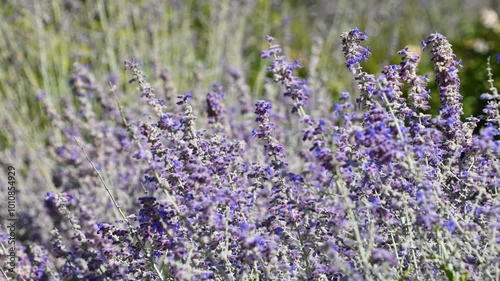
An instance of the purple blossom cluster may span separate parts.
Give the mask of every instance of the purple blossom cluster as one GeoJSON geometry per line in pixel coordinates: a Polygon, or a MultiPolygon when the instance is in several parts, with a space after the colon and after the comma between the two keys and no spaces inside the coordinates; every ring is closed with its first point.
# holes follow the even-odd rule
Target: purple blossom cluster
{"type": "MultiPolygon", "coordinates": [[[[72,97],[61,101],[61,114],[43,94],[38,98],[55,131],[46,140],[56,164],[48,168],[53,191],[39,196],[44,205],[36,211],[44,218],[23,227],[16,251],[18,259],[14,280],[423,280],[494,280],[499,277],[500,211],[498,192],[500,169],[498,92],[482,95],[489,103],[483,116],[465,118],[463,114],[458,73],[460,66],[446,38],[438,33],[430,35],[422,46],[430,48],[441,105],[440,113],[433,117],[428,111],[430,95],[428,76],[417,73],[420,57],[406,48],[397,53],[402,57],[399,64],[385,66],[379,75],[366,73],[361,64],[370,57],[370,48],[361,44],[368,39],[366,34],[354,29],[341,35],[346,68],[354,75],[358,93],[341,92],[326,112],[308,113],[306,105],[313,93],[294,71],[302,66],[297,62],[289,63],[272,37],[266,36],[270,48],[262,52],[262,58],[270,60],[271,81],[292,104],[291,115],[283,114],[278,101],[260,99],[252,102],[242,74],[234,70],[229,71],[228,85],[216,84],[204,95],[189,93],[172,97],[177,91],[171,84],[165,93],[157,93],[136,60],[126,60],[125,66],[145,105],[138,111],[120,105],[121,94],[111,82],[111,93],[106,93],[87,67],[76,64],[71,80],[72,97]],[[287,117],[300,135],[290,136],[291,129],[283,124],[287,117]],[[487,124],[475,133],[479,119],[487,124]],[[243,117],[252,115],[251,124],[243,117]]],[[[0,246],[7,240],[6,230],[0,227],[0,246]]],[[[162,72],[156,79],[165,82],[168,77],[162,72]]],[[[5,249],[0,247],[0,262],[5,258],[5,249]]]]}
{"type": "Polygon", "coordinates": [[[274,38],[268,35],[265,37],[269,44],[269,50],[263,50],[260,57],[264,59],[272,58],[272,62],[268,68],[268,71],[272,73],[274,82],[282,84],[285,88],[284,96],[292,98],[293,104],[292,113],[300,112],[300,114],[304,115],[303,108],[304,104],[308,101],[309,93],[305,80],[301,80],[296,76],[292,75],[295,68],[302,68],[298,61],[291,63],[286,61],[286,56],[279,56],[283,52],[279,44],[273,44],[274,38]]]}

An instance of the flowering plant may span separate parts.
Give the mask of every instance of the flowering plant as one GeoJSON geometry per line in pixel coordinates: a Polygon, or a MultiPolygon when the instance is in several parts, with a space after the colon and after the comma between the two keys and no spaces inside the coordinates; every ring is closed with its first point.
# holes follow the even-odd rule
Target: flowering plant
{"type": "Polygon", "coordinates": [[[233,100],[226,103],[227,89],[218,84],[202,98],[189,93],[178,96],[176,104],[165,101],[149,83],[135,60],[126,60],[125,65],[151,113],[145,120],[102,93],[84,67],[77,66],[72,80],[77,109],[69,102],[65,116],[58,116],[42,96],[43,106],[62,136],[61,145],[53,147],[60,164],[53,172],[63,192],[46,194],[45,205],[54,229],[48,237],[18,249],[21,266],[15,271],[20,280],[280,280],[492,280],[499,277],[500,209],[498,194],[500,174],[498,131],[499,118],[497,90],[482,97],[490,101],[482,116],[463,118],[458,71],[461,67],[444,35],[432,34],[422,44],[432,55],[441,108],[436,117],[427,113],[430,96],[427,76],[418,74],[419,57],[408,48],[400,50],[400,64],[386,66],[378,76],[365,72],[360,64],[370,57],[370,48],[362,45],[367,34],[354,29],[341,35],[346,68],[353,73],[359,91],[357,98],[346,92],[327,111],[313,112],[310,103],[318,102],[306,82],[293,73],[301,64],[288,62],[273,37],[266,36],[269,46],[260,56],[271,61],[268,69],[273,81],[291,103],[291,109],[280,112],[277,99],[257,100],[252,110],[246,107],[251,99],[239,74],[233,71],[229,87],[233,100]],[[103,209],[91,209],[93,199],[105,195],[108,199],[103,209]],[[98,94],[97,111],[86,94],[90,88],[98,94]],[[481,119],[486,124],[477,133],[473,133],[481,119]],[[300,131],[298,138],[291,134],[295,131],[300,131]]]}

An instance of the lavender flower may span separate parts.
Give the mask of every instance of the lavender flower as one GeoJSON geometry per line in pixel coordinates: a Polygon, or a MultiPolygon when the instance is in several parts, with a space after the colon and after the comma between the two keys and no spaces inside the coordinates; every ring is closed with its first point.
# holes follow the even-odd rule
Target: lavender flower
{"type": "MultiPolygon", "coordinates": [[[[439,88],[441,106],[439,124],[445,128],[447,140],[455,139],[459,140],[458,144],[462,144],[466,139],[462,131],[462,123],[460,119],[463,114],[462,97],[459,92],[460,86],[460,81],[458,75],[459,68],[462,68],[461,62],[455,60],[456,57],[452,50],[451,45],[445,37],[440,34],[431,34],[423,44],[424,48],[428,45],[432,44],[431,53],[434,64],[434,68],[436,75],[436,82],[439,88]]],[[[448,145],[450,150],[454,152],[455,148],[449,143],[448,145]]]]}
{"type": "MultiPolygon", "coordinates": [[[[353,73],[360,93],[340,92],[337,100],[330,99],[321,83],[330,78],[317,68],[314,89],[322,92],[321,105],[308,115],[305,110],[309,95],[307,85],[292,72],[301,67],[298,62],[288,63],[272,37],[266,36],[269,47],[261,56],[272,60],[269,70],[277,83],[284,87],[285,95],[278,100],[294,102],[291,114],[277,102],[268,83],[264,94],[274,102],[259,100],[254,104],[255,124],[249,117],[250,91],[242,71],[232,71],[209,91],[199,79],[191,92],[175,97],[173,75],[157,72],[149,83],[134,59],[125,63],[150,114],[141,103],[120,106],[119,77],[110,77],[116,107],[106,108],[108,98],[98,99],[102,88],[87,67],[75,67],[71,81],[73,96],[50,104],[47,97],[39,96],[42,107],[56,131],[46,137],[47,153],[16,147],[5,151],[0,160],[6,167],[10,160],[22,167],[23,182],[50,186],[51,191],[45,194],[34,188],[29,196],[19,188],[22,207],[18,215],[19,225],[15,251],[18,266],[14,273],[1,271],[4,277],[31,280],[408,280],[427,278],[431,280],[491,280],[498,275],[499,214],[498,195],[500,158],[497,95],[489,73],[491,92],[482,96],[489,101],[484,117],[471,117],[463,123],[456,63],[448,42],[438,33],[429,37],[442,104],[440,114],[434,119],[426,112],[429,108],[428,76],[418,74],[419,57],[404,47],[400,64],[385,66],[377,76],[364,71],[360,64],[370,55],[370,48],[362,46],[367,36],[356,28],[341,35],[347,70],[353,73]],[[22,162],[36,163],[37,158],[44,158],[43,173],[22,162]],[[167,101],[160,99],[152,85],[161,85],[167,101]],[[487,124],[474,134],[474,127],[480,118],[487,124]],[[299,113],[300,129],[290,119],[299,113]]],[[[5,264],[9,239],[3,225],[0,229],[0,261],[5,264]]],[[[5,176],[1,175],[0,190],[8,193],[5,176]]]]}
{"type": "Polygon", "coordinates": [[[414,53],[410,51],[408,47],[407,47],[397,53],[402,56],[402,61],[400,64],[400,76],[405,82],[409,84],[410,89],[409,94],[409,100],[412,106],[417,110],[421,110],[425,111],[431,108],[428,103],[430,97],[430,90],[427,90],[427,84],[428,80],[427,75],[423,76],[417,75],[418,68],[417,67],[420,61],[420,57],[414,53]]]}
{"type": "Polygon", "coordinates": [[[342,33],[341,37],[342,41],[343,51],[346,61],[345,65],[355,76],[355,80],[358,81],[358,86],[362,93],[361,97],[358,99],[358,103],[362,106],[371,107],[371,96],[373,95],[376,88],[376,81],[374,75],[363,72],[360,63],[362,60],[366,60],[371,55],[370,51],[370,47],[364,47],[360,44],[367,39],[366,32],[362,33],[356,28],[350,31],[342,33]]]}
{"type": "Polygon", "coordinates": [[[224,106],[222,102],[224,98],[224,93],[221,85],[213,85],[214,91],[207,93],[206,99],[207,109],[207,113],[209,120],[209,124],[217,124],[221,125],[225,118],[224,113],[225,115],[225,110],[224,106]]]}
{"type": "Polygon", "coordinates": [[[286,157],[283,146],[272,136],[272,132],[274,131],[275,127],[274,123],[270,121],[270,110],[272,107],[271,103],[261,100],[255,104],[255,114],[257,114],[256,121],[258,123],[259,129],[257,130],[253,130],[252,133],[256,138],[264,139],[266,143],[264,146],[268,154],[268,156],[273,157],[275,161],[282,161],[278,159],[282,159],[286,157]]]}
{"type": "Polygon", "coordinates": [[[362,60],[367,61],[368,56],[370,56],[370,47],[362,47],[360,42],[367,40],[366,32],[360,32],[358,28],[356,28],[350,31],[342,33],[341,38],[342,39],[343,51],[346,61],[345,65],[353,74],[357,74],[359,68],[361,68],[360,63],[362,60]]]}
{"type": "Polygon", "coordinates": [[[268,35],[266,39],[269,43],[269,49],[262,51],[261,58],[273,58],[272,64],[268,67],[268,71],[272,73],[274,82],[282,84],[285,88],[284,96],[291,98],[293,102],[292,113],[298,113],[304,116],[303,107],[308,100],[310,94],[306,84],[305,80],[301,80],[297,77],[293,75],[293,70],[297,68],[302,68],[298,61],[292,63],[286,62],[286,56],[278,56],[282,51],[281,47],[277,44],[273,44],[274,38],[268,35]]]}

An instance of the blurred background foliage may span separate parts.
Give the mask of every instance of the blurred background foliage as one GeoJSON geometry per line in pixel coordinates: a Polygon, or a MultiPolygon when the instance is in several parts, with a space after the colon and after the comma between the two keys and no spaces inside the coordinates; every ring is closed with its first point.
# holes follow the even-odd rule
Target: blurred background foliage
{"type": "MultiPolygon", "coordinates": [[[[243,73],[255,97],[262,95],[267,62],[260,58],[260,51],[267,47],[266,34],[274,36],[290,60],[299,59],[304,68],[299,71],[302,77],[315,80],[320,89],[336,97],[340,91],[356,92],[352,76],[344,66],[339,37],[341,33],[355,27],[366,30],[369,38],[366,44],[372,47],[372,56],[365,65],[367,72],[379,74],[384,65],[399,63],[397,52],[408,45],[416,52],[421,53],[420,43],[432,33],[438,32],[448,37],[464,67],[460,73],[465,104],[465,116],[480,114],[484,103],[479,100],[480,94],[489,91],[486,60],[491,56],[493,76],[498,88],[500,68],[494,55],[500,53],[500,1],[474,0],[429,1],[425,0],[370,0],[362,1],[340,0],[287,1],[257,0],[219,0],[207,1],[185,0],[93,1],[77,0],[41,1],[29,0],[5,1],[0,5],[0,96],[0,119],[3,125],[0,132],[0,145],[4,149],[14,141],[21,141],[31,149],[36,149],[40,135],[50,127],[35,97],[44,91],[56,105],[59,98],[71,95],[69,81],[75,61],[87,65],[102,84],[107,85],[109,80],[117,80],[123,104],[132,107],[137,104],[138,94],[131,86],[125,87],[130,77],[123,71],[123,61],[132,57],[140,60],[148,77],[156,78],[162,73],[168,74],[177,92],[207,93],[214,82],[227,82],[229,70],[243,73]]],[[[433,113],[440,107],[433,78],[429,52],[422,54],[420,74],[429,73],[431,80],[433,113]]],[[[162,88],[161,79],[150,79],[154,87],[162,88]]]]}

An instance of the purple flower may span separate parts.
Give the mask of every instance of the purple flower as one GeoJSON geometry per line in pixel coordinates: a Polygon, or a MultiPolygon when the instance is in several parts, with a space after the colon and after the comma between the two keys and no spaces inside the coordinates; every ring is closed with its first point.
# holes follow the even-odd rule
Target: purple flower
{"type": "Polygon", "coordinates": [[[141,92],[141,96],[147,100],[148,105],[152,108],[155,115],[158,118],[162,116],[165,109],[165,102],[157,98],[154,88],[147,82],[144,74],[139,68],[139,66],[134,59],[129,60],[125,61],[125,69],[130,70],[133,74],[133,78],[129,82],[136,82],[139,84],[139,88],[141,92]]]}
{"type": "MultiPolygon", "coordinates": [[[[211,123],[216,123],[220,122],[225,119],[224,118],[224,114],[223,116],[225,110],[224,106],[222,103],[224,96],[223,92],[209,92],[206,97],[207,111],[208,116],[210,124],[211,123]]],[[[217,89],[219,87],[213,86],[217,89]]]]}
{"type": "Polygon", "coordinates": [[[274,39],[268,35],[266,39],[269,43],[269,49],[262,51],[261,58],[265,59],[272,57],[273,60],[271,64],[268,68],[268,71],[272,73],[274,82],[279,83],[285,87],[285,91],[284,96],[291,98],[293,102],[292,113],[298,113],[303,116],[304,115],[303,108],[309,98],[310,93],[305,80],[299,78],[293,75],[294,68],[302,68],[297,59],[294,63],[286,62],[286,56],[277,56],[283,51],[279,45],[274,45],[271,43],[274,39]]]}
{"type": "Polygon", "coordinates": [[[409,97],[411,104],[416,110],[427,110],[431,108],[428,104],[430,99],[430,90],[427,89],[427,84],[428,80],[427,76],[421,76],[417,75],[418,65],[420,61],[420,57],[414,53],[410,51],[408,47],[406,47],[397,53],[402,56],[402,61],[400,64],[400,76],[402,80],[409,84],[410,88],[409,97]]]}
{"type": "MultiPolygon", "coordinates": [[[[465,141],[462,129],[462,123],[460,119],[463,113],[463,107],[461,101],[463,96],[459,93],[460,83],[457,66],[460,64],[455,59],[456,57],[452,50],[451,45],[443,35],[435,33],[429,36],[426,43],[428,45],[432,45],[431,53],[434,64],[434,68],[436,75],[436,82],[438,85],[441,105],[439,125],[444,127],[446,139],[456,139],[460,145],[465,141]]],[[[455,151],[450,146],[449,151],[455,151]]]]}
{"type": "Polygon", "coordinates": [[[285,158],[284,148],[282,144],[275,139],[272,134],[275,128],[275,124],[270,121],[270,110],[272,107],[271,103],[261,100],[259,100],[255,105],[255,114],[257,114],[256,121],[259,127],[259,130],[253,130],[252,133],[255,136],[266,141],[266,143],[264,146],[269,156],[274,158],[278,163],[282,161],[278,159],[281,159],[285,158]]]}
{"type": "MultiPolygon", "coordinates": [[[[57,132],[43,139],[48,150],[26,150],[16,141],[9,142],[0,159],[19,170],[16,181],[42,186],[50,179],[51,193],[39,193],[43,188],[19,189],[17,214],[4,213],[3,218],[16,215],[16,278],[30,280],[235,280],[239,278],[267,280],[411,280],[429,276],[441,280],[450,276],[484,280],[496,275],[497,254],[493,245],[499,242],[500,210],[495,202],[498,193],[500,157],[498,95],[494,89],[481,97],[488,101],[484,116],[462,120],[458,75],[462,63],[456,60],[445,37],[432,34],[424,44],[431,49],[442,106],[436,118],[426,113],[429,108],[428,76],[418,74],[419,57],[406,48],[399,52],[402,58],[400,64],[384,66],[377,75],[363,71],[360,63],[370,55],[370,49],[361,45],[368,37],[355,28],[341,36],[347,69],[353,72],[358,89],[355,93],[340,92],[336,104],[329,100],[328,74],[315,71],[319,56],[313,49],[307,72],[317,97],[306,106],[320,105],[307,115],[304,110],[310,94],[307,84],[293,72],[303,67],[297,62],[287,62],[274,38],[266,36],[270,47],[260,55],[271,59],[269,69],[273,78],[284,90],[285,96],[275,95],[273,86],[265,83],[264,95],[274,103],[263,100],[254,102],[243,69],[234,70],[229,66],[221,73],[225,87],[215,83],[209,91],[202,88],[207,80],[195,73],[197,81],[192,94],[176,96],[171,79],[177,77],[160,70],[159,62],[152,62],[155,81],[148,82],[134,59],[125,63],[147,107],[132,103],[106,108],[108,98],[89,67],[76,67],[71,77],[72,97],[61,101],[61,114],[52,108],[45,97],[41,99],[42,108],[57,132]],[[293,104],[292,114],[279,103],[279,99],[293,104]],[[163,85],[161,101],[151,85],[163,85]],[[296,113],[300,114],[299,129],[290,118],[296,113]],[[484,127],[474,133],[477,120],[486,121],[484,127]],[[265,148],[248,145],[252,137],[265,148]],[[39,158],[48,163],[40,173],[39,158]],[[71,138],[76,137],[86,154],[71,138]],[[180,105],[166,109],[169,102],[180,105]]],[[[7,229],[0,227],[0,241],[6,245],[10,242],[7,229]]],[[[0,189],[8,192],[9,176],[5,174],[0,189]]],[[[21,133],[11,130],[14,141],[21,133]]]]}
{"type": "Polygon", "coordinates": [[[184,95],[180,95],[176,97],[180,100],[175,104],[180,105],[181,105],[181,104],[189,102],[190,98],[191,100],[192,95],[191,93],[187,93],[184,95]]]}
{"type": "Polygon", "coordinates": [[[389,251],[388,251],[384,249],[377,248],[372,251],[372,255],[371,257],[374,262],[386,262],[390,264],[390,266],[395,267],[398,265],[398,261],[395,255],[389,251]]]}
{"type": "Polygon", "coordinates": [[[341,37],[342,41],[344,55],[346,59],[345,65],[354,75],[360,67],[360,63],[362,60],[367,61],[367,57],[371,55],[370,51],[370,47],[362,47],[360,43],[367,39],[366,32],[361,33],[357,27],[351,31],[342,33],[341,37]]]}
{"type": "Polygon", "coordinates": [[[453,219],[451,219],[447,221],[444,225],[449,232],[452,233],[454,232],[457,226],[457,225],[453,219]]]}
{"type": "Polygon", "coordinates": [[[355,76],[355,80],[357,81],[359,90],[362,92],[362,96],[356,101],[363,107],[370,107],[372,104],[372,95],[374,95],[377,88],[377,82],[374,75],[369,74],[363,71],[360,63],[362,59],[366,61],[370,53],[370,47],[364,47],[360,44],[367,39],[366,32],[362,33],[356,28],[350,31],[341,34],[343,51],[346,61],[345,65],[355,76]]]}

